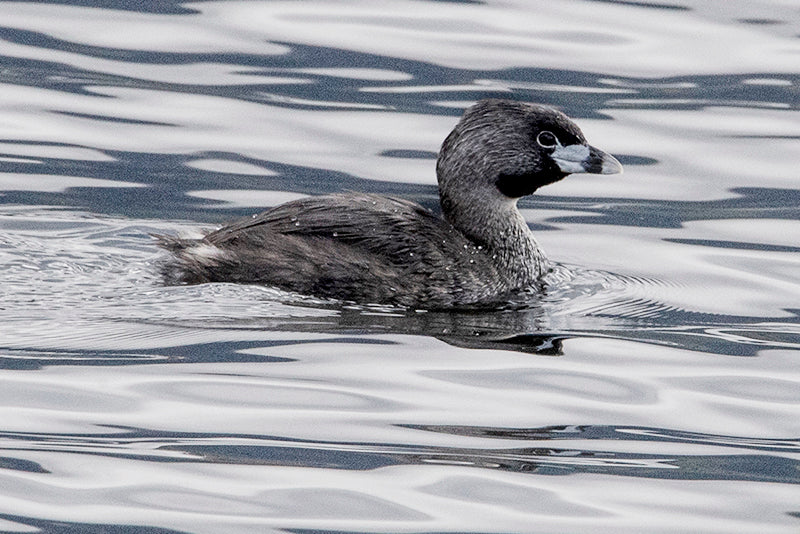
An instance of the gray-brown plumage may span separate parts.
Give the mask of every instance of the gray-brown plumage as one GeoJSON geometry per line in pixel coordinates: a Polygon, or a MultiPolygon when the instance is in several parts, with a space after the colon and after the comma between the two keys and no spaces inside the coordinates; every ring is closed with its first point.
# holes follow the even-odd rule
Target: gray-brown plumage
{"type": "Polygon", "coordinates": [[[621,166],[613,157],[588,145],[578,127],[563,114],[543,106],[500,100],[487,100],[470,107],[444,142],[436,162],[443,219],[412,202],[370,194],[348,193],[306,198],[281,205],[260,214],[235,221],[197,240],[159,235],[159,245],[173,253],[163,270],[168,283],[231,282],[265,284],[308,295],[366,303],[380,303],[422,308],[442,308],[500,304],[514,294],[533,287],[549,265],[516,206],[518,198],[574,172],[607,173],[621,172],[621,166]]]}

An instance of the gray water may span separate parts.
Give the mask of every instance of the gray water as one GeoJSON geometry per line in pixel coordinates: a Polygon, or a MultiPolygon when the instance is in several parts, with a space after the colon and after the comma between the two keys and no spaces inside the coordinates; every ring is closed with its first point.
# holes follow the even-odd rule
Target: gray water
{"type": "Polygon", "coordinates": [[[798,532],[800,528],[800,61],[800,7],[795,1],[429,1],[155,2],[62,0],[44,3],[0,2],[0,531],[57,533],[580,532],[798,532]],[[576,119],[592,143],[616,155],[627,169],[619,176],[575,175],[520,202],[525,216],[556,267],[534,307],[477,313],[426,312],[328,302],[262,287],[221,284],[164,288],[153,232],[196,232],[304,195],[350,190],[391,194],[436,208],[435,153],[465,107],[484,97],[503,97],[555,105],[576,119]]]}

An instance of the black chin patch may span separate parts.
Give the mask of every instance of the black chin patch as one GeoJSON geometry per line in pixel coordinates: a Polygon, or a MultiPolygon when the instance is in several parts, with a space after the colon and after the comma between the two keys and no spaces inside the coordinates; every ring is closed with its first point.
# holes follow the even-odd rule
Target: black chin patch
{"type": "Polygon", "coordinates": [[[496,181],[496,186],[501,193],[510,198],[519,198],[533,193],[540,187],[563,179],[568,174],[564,173],[552,174],[545,179],[540,173],[526,173],[514,174],[504,173],[499,175],[496,181]]]}

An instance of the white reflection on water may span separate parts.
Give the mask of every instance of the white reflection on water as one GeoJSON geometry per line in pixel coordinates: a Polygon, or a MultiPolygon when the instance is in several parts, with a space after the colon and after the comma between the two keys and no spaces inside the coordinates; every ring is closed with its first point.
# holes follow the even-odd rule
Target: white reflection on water
{"type": "Polygon", "coordinates": [[[792,2],[590,2],[311,2],[203,2],[160,6],[183,15],[22,2],[0,4],[0,201],[0,529],[5,531],[214,532],[357,531],[614,532],[796,532],[797,520],[800,303],[797,196],[798,129],[796,92],[800,26],[792,2]],[[212,221],[306,195],[353,187],[432,199],[435,152],[462,109],[484,95],[539,100],[573,111],[590,141],[632,162],[621,177],[571,176],[521,205],[557,268],[538,307],[492,313],[416,313],[377,307],[344,306],[259,287],[224,285],[162,288],[151,232],[195,232],[203,225],[172,218],[212,221]]]}
{"type": "Polygon", "coordinates": [[[52,467],[53,473],[7,477],[4,486],[16,488],[15,494],[37,497],[20,499],[14,513],[24,516],[42,516],[42,504],[63,520],[80,522],[90,512],[97,522],[120,524],[154,524],[189,532],[251,532],[255,529],[280,528],[441,531],[448,530],[495,532],[529,532],[533,521],[536,531],[560,530],[566,527],[595,532],[645,531],[650,532],[676,532],[691,524],[694,532],[755,531],[765,528],[772,532],[792,532],[776,509],[792,509],[796,502],[794,488],[773,484],[751,484],[751,496],[731,511],[728,503],[740,495],[741,489],[736,483],[716,482],[717,490],[709,495],[707,482],[629,479],[600,476],[543,477],[487,473],[479,478],[467,467],[430,465],[359,472],[271,467],[138,462],[135,470],[119,470],[120,461],[99,456],[25,452],[25,457],[52,467]],[[63,488],[72,489],[65,500],[63,488]]]}
{"type": "MultiPolygon", "coordinates": [[[[566,64],[578,69],[593,70],[600,64],[609,73],[651,76],[697,73],[796,72],[790,65],[800,44],[787,42],[783,35],[777,36],[759,26],[723,23],[717,17],[689,16],[681,11],[637,9],[620,3],[565,1],[557,4],[516,0],[511,2],[480,4],[425,3],[423,8],[414,2],[395,2],[389,5],[363,2],[332,4],[326,2],[224,3],[214,3],[197,6],[205,16],[241,31],[263,35],[278,42],[287,41],[337,47],[392,56],[419,57],[422,50],[427,58],[436,64],[470,69],[514,67],[531,65],[561,69],[566,64]],[[698,53],[697,35],[703,35],[702,53],[698,53]]],[[[782,20],[796,20],[795,12],[784,2],[772,1],[729,6],[725,13],[735,18],[738,10],[743,18],[765,16],[782,20]]]]}
{"type": "MultiPolygon", "coordinates": [[[[143,185],[126,182],[82,177],[40,174],[26,174],[4,173],[0,178],[0,189],[7,191],[21,190],[26,191],[57,192],[65,192],[68,188],[89,187],[105,188],[112,187],[120,187],[124,188],[135,187],[143,185]]],[[[23,160],[23,162],[36,164],[37,161],[23,160]]]]}
{"type": "MultiPolygon", "coordinates": [[[[0,126],[0,133],[4,138],[39,139],[96,147],[101,149],[143,152],[182,152],[223,151],[255,158],[299,165],[319,166],[324,158],[327,169],[351,173],[362,178],[400,182],[435,183],[434,161],[399,159],[377,156],[386,149],[436,150],[455,122],[453,118],[383,112],[321,111],[305,111],[206,96],[122,88],[92,88],[93,91],[113,98],[101,99],[26,88],[4,89],[3,122],[0,126]],[[133,118],[144,121],[156,121],[163,124],[113,124],[84,117],[46,113],[53,107],[73,113],[133,118]],[[37,121],[29,121],[32,112],[36,112],[37,121]]],[[[8,152],[15,154],[14,146],[8,152]]]]}
{"type": "MultiPolygon", "coordinates": [[[[654,299],[669,307],[691,311],[744,316],[777,317],[791,317],[800,299],[800,286],[794,273],[800,272],[800,259],[791,239],[797,225],[795,221],[771,220],[748,226],[753,221],[743,219],[734,221],[725,220],[689,222],[681,229],[650,229],[631,227],[614,227],[609,234],[607,225],[556,223],[561,232],[539,232],[537,236],[551,257],[573,264],[643,278],[644,284],[628,283],[624,291],[628,301],[637,298],[654,299]],[[747,243],[767,244],[778,241],[790,246],[785,250],[753,250],[747,243]],[[729,249],[713,246],[733,237],[737,239],[729,249]],[[743,234],[736,233],[736,228],[749,226],[743,234]],[[674,240],[686,240],[689,244],[670,242],[674,240]],[[760,228],[763,237],[754,236],[760,228]]],[[[604,295],[596,293],[585,299],[576,300],[566,306],[567,311],[574,312],[604,305],[604,295]]],[[[607,295],[613,301],[620,296],[612,293],[607,295]]]]}

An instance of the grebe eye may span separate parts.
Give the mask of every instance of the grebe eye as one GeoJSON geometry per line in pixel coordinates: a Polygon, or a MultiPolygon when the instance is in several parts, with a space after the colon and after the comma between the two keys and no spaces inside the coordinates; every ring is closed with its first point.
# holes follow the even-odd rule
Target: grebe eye
{"type": "Polygon", "coordinates": [[[548,131],[543,131],[538,134],[536,141],[539,145],[545,148],[552,148],[558,145],[558,139],[552,132],[548,131]]]}

